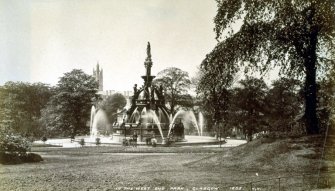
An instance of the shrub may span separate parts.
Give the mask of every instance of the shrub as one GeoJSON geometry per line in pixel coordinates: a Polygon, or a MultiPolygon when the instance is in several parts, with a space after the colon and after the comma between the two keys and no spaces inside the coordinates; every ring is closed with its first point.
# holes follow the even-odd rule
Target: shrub
{"type": "Polygon", "coordinates": [[[260,134],[257,138],[265,138],[276,139],[293,138],[301,137],[304,134],[296,133],[295,131],[285,132],[276,131],[272,131],[264,134],[260,134]]]}
{"type": "Polygon", "coordinates": [[[101,143],[101,142],[100,138],[96,138],[96,144],[98,147],[101,143]]]}
{"type": "Polygon", "coordinates": [[[85,145],[85,141],[82,137],[82,139],[80,139],[79,144],[83,147],[85,145]]]}
{"type": "Polygon", "coordinates": [[[41,140],[44,142],[44,145],[45,143],[47,140],[47,139],[44,135],[41,140]]]}
{"type": "Polygon", "coordinates": [[[73,135],[70,136],[71,143],[75,140],[75,136],[73,135]]]}
{"type": "Polygon", "coordinates": [[[0,163],[3,164],[19,164],[25,162],[38,162],[43,161],[43,159],[40,155],[33,153],[18,154],[16,153],[9,153],[1,152],[0,155],[0,163]]]}
{"type": "Polygon", "coordinates": [[[7,153],[9,153],[21,155],[25,154],[30,148],[30,142],[25,138],[19,135],[15,135],[15,134],[8,131],[6,131],[2,130],[0,133],[0,152],[7,153]]]}
{"type": "Polygon", "coordinates": [[[0,152],[0,163],[3,164],[17,164],[22,163],[22,161],[19,155],[19,154],[14,153],[10,153],[0,152]]]}
{"type": "Polygon", "coordinates": [[[39,162],[43,160],[41,156],[37,154],[32,153],[28,153],[26,152],[30,150],[30,141],[26,138],[16,134],[10,131],[2,129],[0,129],[0,163],[3,164],[18,164],[24,162],[39,162]]]}
{"type": "Polygon", "coordinates": [[[124,138],[122,141],[122,145],[125,146],[129,146],[129,142],[128,139],[124,138]]]}
{"type": "Polygon", "coordinates": [[[21,159],[23,162],[38,162],[43,161],[43,158],[39,155],[35,153],[27,153],[27,154],[22,156],[21,159]]]}

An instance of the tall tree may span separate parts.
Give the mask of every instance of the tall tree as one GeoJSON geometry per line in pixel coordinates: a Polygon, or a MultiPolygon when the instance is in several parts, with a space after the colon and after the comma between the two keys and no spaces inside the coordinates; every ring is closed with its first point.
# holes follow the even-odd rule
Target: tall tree
{"type": "Polygon", "coordinates": [[[264,112],[265,114],[265,99],[267,92],[267,86],[263,80],[247,76],[246,79],[240,81],[241,86],[235,89],[234,101],[233,102],[235,109],[233,109],[235,115],[237,115],[236,119],[239,119],[245,133],[250,141],[252,140],[252,135],[257,132],[258,132],[264,129],[260,128],[265,125],[264,112]]]}
{"type": "Polygon", "coordinates": [[[326,78],[321,81],[319,85],[319,91],[318,104],[317,113],[320,119],[319,123],[322,131],[325,131],[327,127],[334,127],[335,123],[335,67],[333,67],[330,71],[326,78]]]}
{"type": "Polygon", "coordinates": [[[42,115],[41,121],[48,130],[59,133],[62,135],[69,135],[74,136],[80,133],[88,133],[89,129],[86,125],[89,120],[90,115],[90,111],[92,104],[93,98],[95,98],[98,87],[97,83],[93,77],[84,73],[82,70],[75,69],[70,72],[64,74],[64,76],[60,78],[56,88],[55,95],[51,97],[47,107],[43,110],[42,115]]]}
{"type": "Polygon", "coordinates": [[[104,99],[98,104],[99,106],[99,108],[103,109],[106,113],[108,117],[110,123],[116,122],[117,117],[116,113],[117,115],[118,110],[122,109],[126,106],[127,102],[126,98],[121,94],[120,93],[116,93],[104,99]]]}
{"type": "Polygon", "coordinates": [[[334,64],[335,8],[335,4],[333,0],[284,0],[280,1],[276,0],[263,1],[255,0],[217,0],[218,6],[217,14],[214,20],[215,26],[216,38],[219,42],[215,48],[206,58],[202,65],[203,69],[212,73],[216,76],[221,76],[224,74],[229,79],[242,65],[248,68],[257,69],[263,73],[276,66],[281,67],[281,73],[292,74],[300,76],[304,76],[305,82],[304,87],[305,109],[306,133],[311,134],[315,134],[319,133],[318,121],[316,116],[317,92],[316,83],[317,71],[323,72],[330,64],[334,64]],[[238,23],[242,23],[241,27],[237,32],[232,29],[238,23]]]}
{"type": "Polygon", "coordinates": [[[195,80],[197,84],[196,87],[197,96],[200,100],[201,108],[205,113],[206,118],[212,120],[207,120],[208,126],[209,127],[215,126],[216,130],[222,132],[220,128],[224,126],[226,127],[230,120],[227,121],[232,101],[233,92],[230,87],[238,80],[239,76],[227,73],[222,68],[218,68],[220,70],[207,70],[205,62],[201,64],[203,68],[200,68],[195,80]]]}
{"type": "Polygon", "coordinates": [[[2,86],[0,88],[0,124],[1,128],[5,128],[14,132],[20,134],[24,136],[30,136],[37,137],[41,135],[41,130],[39,125],[38,120],[41,114],[40,111],[45,106],[52,94],[50,87],[44,84],[40,83],[35,83],[33,84],[21,82],[7,82],[2,86]]]}
{"type": "Polygon", "coordinates": [[[217,129],[222,127],[221,123],[227,118],[229,103],[231,95],[231,93],[229,89],[223,86],[216,86],[212,87],[208,86],[199,86],[197,89],[198,92],[197,95],[200,100],[201,109],[204,113],[206,117],[207,118],[212,119],[207,122],[212,124],[208,124],[208,126],[215,126],[216,130],[221,132],[221,129],[217,129]]]}
{"type": "Polygon", "coordinates": [[[298,80],[283,77],[277,80],[272,83],[272,87],[269,91],[266,98],[266,115],[268,119],[271,126],[269,130],[273,131],[288,132],[292,130],[291,128],[295,122],[297,117],[303,110],[303,104],[300,100],[302,83],[298,80]]]}
{"type": "Polygon", "coordinates": [[[172,67],[170,67],[159,72],[156,78],[153,82],[156,86],[161,86],[165,89],[165,93],[166,99],[170,107],[171,114],[175,114],[177,107],[188,107],[192,106],[192,98],[188,93],[189,88],[191,83],[188,73],[178,68],[172,67]]]}

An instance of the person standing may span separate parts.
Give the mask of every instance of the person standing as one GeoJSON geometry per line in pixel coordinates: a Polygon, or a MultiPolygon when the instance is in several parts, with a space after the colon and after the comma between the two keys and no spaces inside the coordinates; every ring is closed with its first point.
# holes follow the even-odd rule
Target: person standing
{"type": "Polygon", "coordinates": [[[137,140],[138,136],[136,132],[136,130],[133,135],[133,146],[136,147],[137,147],[137,140]]]}

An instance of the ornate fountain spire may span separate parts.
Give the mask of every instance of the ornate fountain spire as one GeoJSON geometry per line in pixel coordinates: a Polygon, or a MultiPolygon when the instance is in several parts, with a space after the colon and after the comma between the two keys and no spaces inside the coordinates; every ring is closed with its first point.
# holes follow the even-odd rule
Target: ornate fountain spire
{"type": "Polygon", "coordinates": [[[147,47],[147,58],[146,58],[144,63],[146,70],[146,76],[151,76],[151,68],[153,64],[151,58],[151,51],[150,42],[148,42],[147,47]]]}
{"type": "Polygon", "coordinates": [[[151,49],[150,42],[148,42],[147,47],[147,59],[145,59],[151,61],[151,49]]]}

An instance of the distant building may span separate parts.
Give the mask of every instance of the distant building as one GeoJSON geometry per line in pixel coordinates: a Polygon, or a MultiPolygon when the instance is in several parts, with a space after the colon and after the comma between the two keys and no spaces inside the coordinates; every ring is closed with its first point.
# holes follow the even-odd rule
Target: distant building
{"type": "Polygon", "coordinates": [[[104,90],[103,87],[103,70],[104,69],[100,68],[99,63],[97,63],[96,68],[93,68],[93,76],[98,83],[99,87],[98,88],[98,93],[96,93],[102,96],[100,97],[104,99],[107,97],[112,95],[116,93],[119,93],[126,97],[127,103],[126,108],[129,108],[131,104],[131,100],[133,95],[133,91],[122,91],[108,90],[104,90]]]}
{"type": "Polygon", "coordinates": [[[95,70],[93,67],[93,76],[96,80],[98,83],[98,89],[99,91],[103,91],[103,70],[99,68],[99,63],[97,63],[96,68],[95,70]]]}

